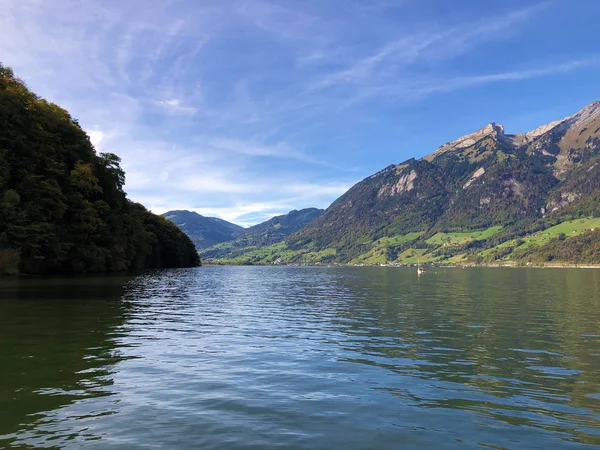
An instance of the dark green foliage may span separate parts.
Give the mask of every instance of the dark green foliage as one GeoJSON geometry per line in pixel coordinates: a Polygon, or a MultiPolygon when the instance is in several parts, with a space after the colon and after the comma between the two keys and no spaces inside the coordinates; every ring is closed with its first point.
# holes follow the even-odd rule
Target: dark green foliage
{"type": "MultiPolygon", "coordinates": [[[[501,162],[495,162],[486,166],[486,161],[481,162],[478,166],[486,168],[485,183],[476,183],[471,187],[463,189],[462,179],[458,184],[453,179],[448,180],[447,188],[456,192],[452,197],[452,204],[448,205],[437,225],[438,228],[444,226],[453,231],[473,229],[484,229],[490,226],[499,225],[510,225],[526,218],[537,218],[541,216],[540,210],[544,206],[547,193],[557,184],[557,179],[553,176],[551,168],[545,166],[536,158],[516,155],[501,162]]],[[[476,165],[471,170],[469,175],[475,171],[476,165]]]]}
{"type": "Polygon", "coordinates": [[[591,231],[584,234],[566,239],[561,239],[560,236],[552,240],[542,247],[532,246],[522,250],[515,251],[514,258],[516,261],[527,262],[535,264],[541,264],[552,261],[567,262],[577,264],[598,264],[600,261],[600,231],[591,231]]]}
{"type": "Polygon", "coordinates": [[[193,249],[193,245],[189,239],[178,227],[168,220],[163,217],[148,213],[140,204],[135,205],[145,217],[144,221],[146,232],[150,234],[151,242],[156,243],[151,248],[151,252],[146,258],[145,266],[153,267],[189,267],[198,265],[198,253],[193,249]],[[186,237],[185,240],[182,235],[186,237]]]}
{"type": "Polygon", "coordinates": [[[0,273],[72,273],[113,271],[148,268],[194,266],[200,263],[192,242],[173,225],[128,200],[123,190],[125,175],[119,164],[121,160],[114,154],[97,155],[86,134],[65,110],[34,95],[14,75],[10,69],[0,65],[0,273]]]}

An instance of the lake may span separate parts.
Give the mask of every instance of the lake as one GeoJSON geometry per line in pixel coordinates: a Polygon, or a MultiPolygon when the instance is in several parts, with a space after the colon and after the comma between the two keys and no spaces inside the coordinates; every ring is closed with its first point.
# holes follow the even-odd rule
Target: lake
{"type": "Polygon", "coordinates": [[[0,448],[181,448],[390,449],[431,448],[584,449],[600,444],[600,270],[554,269],[433,269],[418,278],[415,269],[386,268],[266,267],[205,267],[194,269],[160,271],[132,277],[21,278],[0,280],[0,448]]]}

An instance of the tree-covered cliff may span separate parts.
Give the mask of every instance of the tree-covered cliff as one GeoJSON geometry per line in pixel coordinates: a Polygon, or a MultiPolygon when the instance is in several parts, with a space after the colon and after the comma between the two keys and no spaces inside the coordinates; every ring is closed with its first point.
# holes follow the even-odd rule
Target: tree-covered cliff
{"type": "Polygon", "coordinates": [[[119,164],[120,160],[115,154],[107,153],[97,155],[88,137],[75,120],[63,109],[36,96],[16,77],[10,68],[0,65],[0,273],[73,273],[118,271],[151,268],[197,266],[199,258],[192,242],[171,222],[148,211],[141,205],[128,200],[124,191],[125,175],[119,164]]]}

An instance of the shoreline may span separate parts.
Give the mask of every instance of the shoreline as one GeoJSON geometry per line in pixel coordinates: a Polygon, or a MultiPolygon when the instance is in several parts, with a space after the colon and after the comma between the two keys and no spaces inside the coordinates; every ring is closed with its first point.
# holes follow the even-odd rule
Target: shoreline
{"type": "MultiPolygon", "coordinates": [[[[497,264],[475,265],[477,264],[462,265],[422,265],[427,269],[458,269],[481,268],[536,269],[582,269],[587,270],[600,269],[600,264],[564,264],[535,265],[497,264]]],[[[197,267],[312,267],[331,268],[335,267],[354,268],[386,268],[413,269],[417,267],[416,265],[364,265],[342,264],[232,264],[214,264],[203,264],[197,267]]],[[[5,274],[0,274],[0,280],[10,280],[28,278],[67,278],[71,279],[84,278],[99,278],[119,276],[134,276],[147,271],[132,273],[128,272],[91,273],[69,274],[26,274],[22,273],[9,275],[5,274]]],[[[169,270],[168,269],[153,269],[151,270],[169,270]]]]}
{"type": "MultiPolygon", "coordinates": [[[[458,265],[452,264],[448,265],[444,264],[422,264],[423,267],[428,268],[503,268],[526,269],[600,269],[600,264],[583,264],[563,263],[547,264],[543,265],[527,264],[523,265],[507,263],[508,264],[470,264],[458,265]]],[[[204,263],[203,267],[215,267],[219,266],[228,267],[242,267],[246,266],[269,267],[366,267],[371,268],[375,267],[388,268],[416,268],[417,264],[407,265],[381,264],[367,265],[345,264],[339,263],[335,264],[248,264],[204,263]]]]}

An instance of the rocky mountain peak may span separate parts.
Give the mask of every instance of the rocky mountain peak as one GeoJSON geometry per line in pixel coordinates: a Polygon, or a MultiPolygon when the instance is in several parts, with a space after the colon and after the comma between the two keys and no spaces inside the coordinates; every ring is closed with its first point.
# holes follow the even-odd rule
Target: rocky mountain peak
{"type": "Polygon", "coordinates": [[[495,122],[492,122],[488,124],[482,129],[479,131],[483,130],[485,134],[494,134],[492,133],[504,134],[504,126],[500,124],[496,124],[495,122]]]}
{"type": "Polygon", "coordinates": [[[594,101],[575,114],[564,118],[541,126],[524,134],[525,142],[530,142],[534,140],[538,137],[546,133],[555,128],[560,127],[559,129],[564,130],[570,128],[575,128],[600,118],[600,101],[594,101]]]}
{"type": "Polygon", "coordinates": [[[450,151],[455,151],[467,148],[473,145],[482,139],[489,136],[495,139],[502,139],[505,137],[503,125],[492,122],[472,133],[463,136],[454,141],[445,144],[440,147],[432,154],[424,158],[425,159],[430,161],[440,154],[450,151]]]}
{"type": "Polygon", "coordinates": [[[562,124],[568,120],[568,118],[563,119],[555,121],[541,126],[524,134],[518,136],[523,136],[523,142],[526,143],[530,142],[561,124],[562,124]]]}
{"type": "Polygon", "coordinates": [[[579,126],[597,119],[600,118],[600,101],[595,101],[585,107],[577,113],[569,118],[568,119],[571,126],[579,126]]]}
{"type": "Polygon", "coordinates": [[[440,147],[433,153],[425,157],[425,160],[432,161],[437,156],[445,152],[462,150],[472,146],[482,139],[489,136],[509,147],[517,147],[524,144],[529,144],[549,132],[556,129],[563,133],[575,129],[581,130],[593,122],[600,119],[600,101],[594,101],[575,114],[553,122],[546,124],[526,133],[513,135],[506,134],[503,125],[492,122],[474,132],[461,137],[454,141],[445,144],[440,147]]]}

